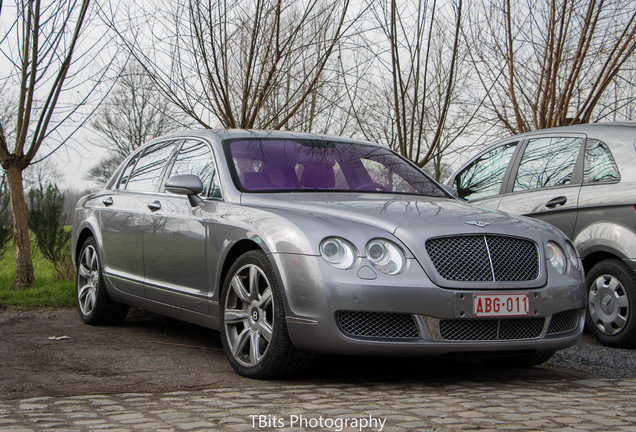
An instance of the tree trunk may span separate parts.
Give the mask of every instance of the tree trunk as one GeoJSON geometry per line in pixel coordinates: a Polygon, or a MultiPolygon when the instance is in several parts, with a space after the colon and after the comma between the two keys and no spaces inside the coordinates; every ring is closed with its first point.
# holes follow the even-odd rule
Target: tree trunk
{"type": "Polygon", "coordinates": [[[19,288],[32,286],[34,281],[34,271],[33,267],[27,218],[26,206],[24,196],[22,169],[16,164],[9,164],[5,169],[9,190],[11,207],[13,218],[13,233],[16,261],[14,287],[19,288]]]}

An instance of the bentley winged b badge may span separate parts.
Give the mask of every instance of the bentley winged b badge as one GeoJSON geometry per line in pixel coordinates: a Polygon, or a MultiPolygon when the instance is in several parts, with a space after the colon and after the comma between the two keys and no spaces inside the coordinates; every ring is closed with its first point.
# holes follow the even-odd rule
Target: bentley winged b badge
{"type": "Polygon", "coordinates": [[[465,221],[466,224],[473,225],[480,227],[485,227],[489,225],[490,225],[490,223],[478,220],[474,221],[465,221]]]}

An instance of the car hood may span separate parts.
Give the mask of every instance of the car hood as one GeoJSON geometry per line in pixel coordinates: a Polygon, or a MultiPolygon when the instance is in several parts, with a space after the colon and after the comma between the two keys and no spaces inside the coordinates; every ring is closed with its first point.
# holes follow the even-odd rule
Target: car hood
{"type": "Polygon", "coordinates": [[[406,195],[323,193],[280,193],[278,194],[243,194],[242,204],[257,207],[309,216],[314,220],[329,221],[349,221],[376,227],[394,235],[409,245],[418,244],[424,239],[435,236],[477,233],[491,233],[536,238],[545,234],[546,226],[541,222],[521,217],[511,216],[505,213],[464,203],[454,199],[423,197],[406,195]]]}

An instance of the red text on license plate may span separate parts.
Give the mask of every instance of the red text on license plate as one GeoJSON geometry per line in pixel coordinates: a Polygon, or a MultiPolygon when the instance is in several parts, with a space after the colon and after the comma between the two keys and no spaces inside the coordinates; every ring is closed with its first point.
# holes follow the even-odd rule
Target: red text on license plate
{"type": "Polygon", "coordinates": [[[522,316],[529,315],[529,299],[527,294],[475,294],[473,297],[473,316],[477,317],[500,316],[522,316]]]}

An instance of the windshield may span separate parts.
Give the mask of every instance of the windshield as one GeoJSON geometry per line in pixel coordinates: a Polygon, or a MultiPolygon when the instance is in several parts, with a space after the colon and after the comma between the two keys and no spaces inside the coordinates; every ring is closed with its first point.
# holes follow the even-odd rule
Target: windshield
{"type": "Polygon", "coordinates": [[[321,140],[286,140],[265,138],[232,140],[225,143],[229,159],[234,170],[234,177],[241,190],[249,192],[309,191],[349,192],[354,191],[411,194],[440,197],[446,197],[445,193],[418,169],[391,151],[385,148],[355,143],[333,142],[321,140]]]}

